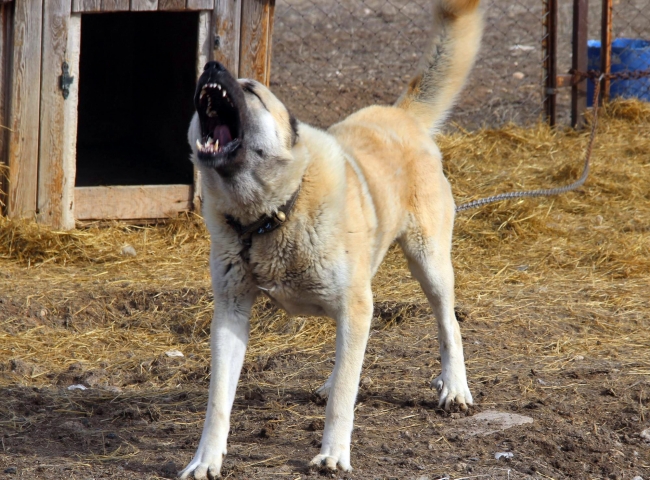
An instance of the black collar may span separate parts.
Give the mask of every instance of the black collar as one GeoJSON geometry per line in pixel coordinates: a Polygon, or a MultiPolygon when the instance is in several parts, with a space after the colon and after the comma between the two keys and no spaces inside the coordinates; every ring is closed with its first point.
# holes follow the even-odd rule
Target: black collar
{"type": "Polygon", "coordinates": [[[231,215],[225,215],[226,221],[229,226],[234,229],[238,236],[239,242],[246,249],[250,248],[252,244],[252,236],[256,234],[260,235],[268,233],[276,229],[284,223],[288,218],[291,211],[295,205],[300,189],[300,185],[294,193],[285,204],[278,208],[277,212],[271,215],[265,215],[249,225],[243,225],[231,215]]]}

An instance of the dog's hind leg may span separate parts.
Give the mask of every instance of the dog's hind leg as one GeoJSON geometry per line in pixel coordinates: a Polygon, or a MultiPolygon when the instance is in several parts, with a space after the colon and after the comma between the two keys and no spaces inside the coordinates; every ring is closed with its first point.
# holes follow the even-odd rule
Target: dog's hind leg
{"type": "Polygon", "coordinates": [[[373,309],[370,285],[360,288],[351,288],[343,310],[336,317],[337,324],[336,335],[336,354],[335,367],[326,384],[330,384],[325,423],[320,454],[312,459],[311,465],[336,471],[337,466],[347,471],[351,470],[350,459],[350,445],[353,426],[354,408],[366,345],[368,338],[373,309]]]}
{"type": "MultiPolygon", "coordinates": [[[[423,224],[414,217],[411,225],[399,240],[401,246],[407,258],[410,271],[420,284],[427,298],[437,320],[442,369],[442,374],[432,381],[432,387],[436,388],[439,394],[439,405],[447,409],[455,402],[463,410],[474,403],[467,383],[462,342],[459,326],[454,311],[454,277],[450,254],[453,214],[443,215],[438,212],[438,222],[432,225],[430,217],[425,220],[428,224],[423,224]]],[[[428,213],[435,214],[428,209],[428,213]]]]}

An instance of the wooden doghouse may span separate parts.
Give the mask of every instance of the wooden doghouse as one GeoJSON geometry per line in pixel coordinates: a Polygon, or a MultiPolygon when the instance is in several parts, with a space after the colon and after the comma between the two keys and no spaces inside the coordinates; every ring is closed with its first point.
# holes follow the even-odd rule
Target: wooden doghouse
{"type": "Polygon", "coordinates": [[[198,178],[190,162],[186,133],[193,110],[192,100],[196,81],[206,61],[215,57],[235,74],[268,83],[274,0],[0,0],[0,193],[4,214],[16,218],[32,218],[56,228],[73,228],[77,220],[132,219],[162,218],[199,207],[200,197],[198,178]]]}

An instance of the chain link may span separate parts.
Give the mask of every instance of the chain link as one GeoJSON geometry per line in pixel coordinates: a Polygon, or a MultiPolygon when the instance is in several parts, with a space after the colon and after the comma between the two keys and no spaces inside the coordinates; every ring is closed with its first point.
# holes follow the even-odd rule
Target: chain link
{"type": "Polygon", "coordinates": [[[555,188],[534,190],[515,192],[508,192],[476,200],[456,206],[456,212],[461,212],[470,209],[501,201],[519,198],[529,197],[553,196],[562,194],[576,189],[583,185],[588,176],[592,151],[598,120],[598,103],[601,85],[601,81],[606,75],[600,74],[597,79],[593,100],[594,112],[590,136],[587,146],[585,156],[583,171],[579,179],[568,185],[555,188]]]}

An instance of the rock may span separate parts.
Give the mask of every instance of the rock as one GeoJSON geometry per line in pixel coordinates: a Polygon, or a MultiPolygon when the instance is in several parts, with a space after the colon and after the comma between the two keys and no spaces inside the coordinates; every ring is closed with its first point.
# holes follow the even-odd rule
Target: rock
{"type": "Polygon", "coordinates": [[[513,76],[514,79],[518,80],[522,80],[525,76],[525,74],[521,72],[514,72],[512,76],[513,76]]]}
{"type": "Polygon", "coordinates": [[[514,454],[511,452],[496,452],[494,456],[496,460],[498,460],[502,458],[506,459],[510,459],[513,458],[514,454]]]}
{"type": "Polygon", "coordinates": [[[137,253],[134,247],[128,244],[122,247],[120,253],[125,256],[131,256],[136,257],[137,253]]]}
{"type": "Polygon", "coordinates": [[[533,423],[533,418],[517,414],[497,411],[493,410],[488,410],[477,414],[473,416],[460,419],[454,422],[454,431],[458,432],[460,428],[462,434],[470,436],[486,436],[496,432],[505,430],[523,424],[533,423]]]}
{"type": "Polygon", "coordinates": [[[650,428],[648,428],[644,430],[639,434],[641,438],[645,440],[646,441],[650,442],[650,428]]]}
{"type": "Polygon", "coordinates": [[[4,473],[9,474],[16,474],[17,472],[17,467],[11,466],[12,467],[7,467],[4,471],[4,473]]]}
{"type": "Polygon", "coordinates": [[[86,390],[87,388],[87,387],[81,384],[74,384],[76,385],[72,385],[68,386],[68,390],[86,390]]]}
{"type": "Polygon", "coordinates": [[[166,351],[165,354],[168,357],[184,357],[184,354],[178,350],[168,350],[170,351],[166,351]]]}

